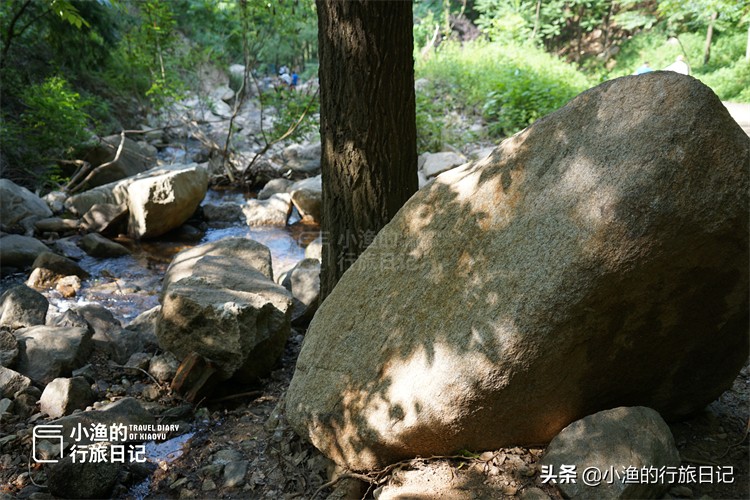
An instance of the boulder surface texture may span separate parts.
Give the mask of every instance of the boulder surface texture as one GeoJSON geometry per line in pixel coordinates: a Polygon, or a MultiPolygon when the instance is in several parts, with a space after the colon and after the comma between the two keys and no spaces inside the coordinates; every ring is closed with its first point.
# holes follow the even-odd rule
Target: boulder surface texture
{"type": "Polygon", "coordinates": [[[730,386],[748,355],[748,257],[750,141],[711,90],[693,78],[665,71],[609,81],[585,92],[560,109],[502,143],[487,159],[446,172],[410,199],[347,272],[321,306],[309,327],[287,396],[287,418],[296,431],[337,462],[355,469],[371,469],[408,457],[546,443],[571,422],[601,410],[621,406],[648,406],[668,419],[684,417],[703,408],[730,386]]]}

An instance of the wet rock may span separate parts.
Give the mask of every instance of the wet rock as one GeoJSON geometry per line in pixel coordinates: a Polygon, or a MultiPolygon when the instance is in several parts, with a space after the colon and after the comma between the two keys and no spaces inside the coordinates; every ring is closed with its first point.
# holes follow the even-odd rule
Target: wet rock
{"type": "Polygon", "coordinates": [[[206,232],[190,224],[184,224],[168,232],[165,236],[169,241],[182,242],[197,242],[201,240],[206,232]]]}
{"type": "Polygon", "coordinates": [[[173,354],[169,352],[164,353],[152,357],[148,367],[148,372],[156,379],[160,382],[170,382],[174,377],[179,366],[179,362],[173,354]]]}
{"type": "Polygon", "coordinates": [[[276,178],[278,179],[273,179],[266,183],[257,196],[258,200],[263,200],[267,199],[276,194],[286,193],[289,187],[293,182],[285,178],[276,178]]]}
{"type": "Polygon", "coordinates": [[[49,306],[47,299],[38,292],[24,285],[19,285],[9,289],[0,296],[0,326],[7,326],[14,330],[20,328],[45,324],[46,317],[49,306]]]}
{"type": "Polygon", "coordinates": [[[247,224],[251,226],[257,226],[270,225],[285,226],[292,208],[291,197],[289,194],[283,193],[281,194],[276,194],[265,200],[249,199],[242,207],[242,212],[244,213],[247,224]]]}
{"type": "Polygon", "coordinates": [[[9,330],[0,330],[0,366],[11,368],[14,365],[19,355],[18,343],[14,335],[9,330]]]}
{"type": "Polygon", "coordinates": [[[669,419],[681,418],[704,407],[729,388],[748,356],[749,248],[750,141],[712,91],[695,79],[666,71],[606,81],[501,144],[487,160],[445,172],[411,198],[346,273],[320,307],[307,332],[287,396],[287,418],[295,430],[336,461],[358,470],[381,466],[411,456],[445,454],[457,449],[496,449],[506,446],[549,442],[564,426],[591,413],[625,404],[652,407],[669,419]],[[623,119],[622,109],[638,110],[623,119]]]}
{"type": "Polygon", "coordinates": [[[57,217],[51,217],[38,220],[33,224],[37,233],[61,233],[59,234],[74,232],[78,230],[80,223],[77,219],[65,219],[57,217]]]}
{"type": "Polygon", "coordinates": [[[28,389],[32,383],[31,379],[11,369],[1,366],[0,367],[0,397],[12,398],[16,393],[28,389]]]}
{"type": "MultiPolygon", "coordinates": [[[[135,141],[126,137],[119,159],[103,168],[97,169],[83,186],[85,190],[104,185],[144,172],[155,164],[155,158],[149,154],[149,151],[139,146],[135,141]]],[[[105,163],[113,161],[121,142],[121,135],[112,135],[101,139],[98,145],[90,150],[84,159],[96,168],[105,163]]]]}
{"type": "Polygon", "coordinates": [[[212,222],[236,222],[240,220],[243,214],[241,206],[237,203],[225,202],[220,203],[209,203],[202,205],[204,215],[207,221],[212,222]]]}
{"type": "Polygon", "coordinates": [[[103,203],[94,205],[82,216],[82,226],[86,231],[91,232],[114,236],[126,232],[129,213],[127,205],[123,204],[115,204],[103,203]]]}
{"type": "Polygon", "coordinates": [[[33,223],[35,220],[52,216],[52,212],[44,201],[27,189],[14,183],[8,179],[0,179],[0,226],[6,227],[19,226],[27,230],[33,227],[33,223]]]}
{"type": "Polygon", "coordinates": [[[161,314],[157,323],[157,335],[161,347],[176,354],[182,360],[192,351],[212,361],[221,380],[234,377],[241,381],[250,382],[269,373],[281,354],[290,330],[291,298],[288,292],[251,266],[249,262],[229,257],[211,255],[202,257],[193,265],[192,276],[178,281],[164,281],[168,284],[164,291],[161,314]]]}
{"type": "Polygon", "coordinates": [[[130,250],[123,246],[102,236],[97,233],[90,233],[81,238],[79,244],[84,251],[90,256],[98,258],[111,258],[130,254],[130,250]]]}
{"type": "MultiPolygon", "coordinates": [[[[594,467],[603,472],[613,466],[615,471],[623,471],[630,466],[639,469],[653,467],[677,468],[682,461],[669,428],[657,412],[646,407],[620,407],[610,410],[602,411],[574,422],[562,430],[550,443],[541,462],[542,466],[549,466],[552,474],[560,470],[561,465],[575,464],[578,471],[594,467]]],[[[596,486],[588,486],[582,481],[575,482],[557,481],[557,486],[567,498],[595,499],[604,498],[660,498],[670,485],[653,481],[625,483],[615,480],[610,483],[604,481],[596,486]]]]}
{"type": "Polygon", "coordinates": [[[178,253],[173,259],[164,276],[163,283],[163,291],[172,283],[192,275],[196,263],[204,256],[211,256],[231,258],[235,258],[254,268],[270,279],[273,279],[270,250],[265,246],[253,240],[245,238],[228,238],[214,242],[206,243],[178,253]]]}
{"type": "Polygon", "coordinates": [[[60,498],[81,499],[108,498],[116,483],[122,465],[108,461],[102,462],[93,462],[89,461],[74,463],[71,456],[62,459],[50,467],[47,474],[48,478],[46,485],[50,493],[60,498]]]}
{"type": "Polygon", "coordinates": [[[158,237],[181,225],[191,217],[205,196],[208,185],[208,174],[206,170],[195,163],[180,169],[167,170],[155,176],[139,179],[131,183],[127,188],[129,214],[128,231],[129,235],[137,239],[158,237]]]}
{"type": "Polygon", "coordinates": [[[28,287],[39,289],[46,289],[55,286],[59,280],[67,276],[75,276],[81,279],[87,279],[90,275],[75,262],[67,258],[51,252],[44,252],[37,257],[32,265],[33,270],[26,283],[28,287]]]}
{"type": "Polygon", "coordinates": [[[83,328],[65,328],[45,326],[37,326],[17,330],[15,335],[19,343],[19,356],[16,369],[40,385],[44,385],[59,377],[69,375],[73,369],[79,368],[85,364],[92,349],[91,331],[83,328]]]}
{"type": "Polygon", "coordinates": [[[457,167],[466,163],[467,159],[461,154],[453,152],[442,152],[438,153],[425,153],[421,156],[424,160],[421,170],[428,179],[446,171],[457,167]]]}
{"type": "Polygon", "coordinates": [[[40,254],[49,251],[48,247],[37,239],[30,237],[12,234],[0,238],[0,254],[2,258],[0,265],[3,268],[14,268],[23,269],[29,267],[40,254]]]}
{"type": "Polygon", "coordinates": [[[50,418],[57,418],[71,413],[77,409],[84,409],[94,401],[94,395],[91,390],[89,382],[83,377],[75,377],[71,378],[57,378],[50,382],[45,388],[40,399],[40,408],[42,412],[47,414],[50,418]]]}

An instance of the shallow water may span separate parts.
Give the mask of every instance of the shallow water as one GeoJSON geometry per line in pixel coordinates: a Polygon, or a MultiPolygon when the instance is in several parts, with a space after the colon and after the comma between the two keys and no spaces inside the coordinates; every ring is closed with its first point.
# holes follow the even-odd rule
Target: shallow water
{"type": "MultiPolygon", "coordinates": [[[[199,244],[231,237],[250,238],[268,246],[271,252],[274,277],[278,277],[304,258],[305,247],[321,233],[317,225],[302,224],[295,209],[286,227],[250,227],[240,221],[226,228],[209,228],[201,240],[193,243],[188,243],[163,239],[140,242],[124,239],[116,240],[131,249],[131,255],[116,258],[98,259],[86,255],[78,264],[91,274],[91,278],[85,280],[77,296],[69,299],[62,297],[55,289],[43,292],[50,302],[52,314],[91,303],[99,303],[111,311],[125,325],[139,314],[159,304],[158,300],[163,274],[176,253],[199,244]]],[[[255,194],[228,190],[209,190],[202,203],[230,202],[241,203],[255,194]]],[[[4,279],[3,288],[7,288],[9,284],[23,282],[28,275],[17,276],[4,279]]]]}

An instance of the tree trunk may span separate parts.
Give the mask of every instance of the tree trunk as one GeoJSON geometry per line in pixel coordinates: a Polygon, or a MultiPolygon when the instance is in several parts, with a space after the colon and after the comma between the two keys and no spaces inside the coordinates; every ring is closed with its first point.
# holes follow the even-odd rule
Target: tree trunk
{"type": "Polygon", "coordinates": [[[714,27],[715,22],[718,16],[718,12],[713,12],[711,15],[708,27],[706,40],[705,44],[704,53],[703,64],[705,65],[709,63],[710,57],[710,50],[711,46],[714,27]]]}
{"type": "Polygon", "coordinates": [[[750,61],[750,26],[749,24],[748,31],[748,37],[746,51],[746,60],[750,61]]]}
{"type": "Polygon", "coordinates": [[[376,233],[391,219],[403,204],[417,189],[417,167],[412,25],[412,2],[365,0],[317,0],[319,30],[321,139],[322,143],[321,165],[323,182],[323,202],[322,227],[324,237],[322,258],[321,297],[326,297],[346,270],[367,247],[376,233]]]}
{"type": "Polygon", "coordinates": [[[542,0],[537,0],[536,5],[535,13],[534,24],[533,30],[531,36],[531,42],[535,41],[539,29],[540,17],[540,13],[542,2],[542,0]]]}

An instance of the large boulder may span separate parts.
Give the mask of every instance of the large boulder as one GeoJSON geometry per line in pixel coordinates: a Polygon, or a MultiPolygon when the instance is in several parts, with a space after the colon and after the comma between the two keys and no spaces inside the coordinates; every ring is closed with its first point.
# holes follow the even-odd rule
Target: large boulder
{"type": "Polygon", "coordinates": [[[32,224],[36,220],[53,216],[52,212],[43,200],[27,189],[14,183],[8,179],[0,179],[0,226],[7,227],[18,226],[26,228],[32,224]]]}
{"type": "Polygon", "coordinates": [[[161,313],[157,320],[156,331],[160,346],[182,359],[194,352],[211,361],[221,379],[234,378],[243,382],[252,382],[268,374],[281,355],[290,331],[291,309],[292,301],[289,293],[251,265],[248,261],[222,255],[202,255],[191,265],[190,276],[174,281],[165,280],[161,313]]]}
{"type": "Polygon", "coordinates": [[[686,416],[703,408],[730,386],[748,356],[750,141],[709,88],[692,78],[672,73],[656,73],[612,80],[581,94],[564,107],[502,143],[488,159],[446,172],[413,196],[352,266],[318,310],[307,333],[287,397],[288,420],[294,428],[335,461],[356,469],[371,469],[406,457],[447,454],[460,449],[480,450],[549,442],[565,425],[600,410],[625,405],[649,406],[669,420],[686,416]]]}
{"type": "Polygon", "coordinates": [[[242,207],[247,224],[251,226],[258,226],[271,225],[282,226],[286,225],[287,220],[291,211],[292,203],[290,194],[285,193],[275,194],[265,200],[249,199],[242,207]]]}
{"type": "Polygon", "coordinates": [[[84,185],[84,189],[90,189],[136,175],[152,167],[155,163],[155,158],[150,151],[129,138],[125,138],[119,158],[115,161],[116,154],[122,140],[121,135],[112,135],[101,139],[97,145],[91,148],[84,159],[96,168],[84,185]],[[99,169],[104,163],[110,163],[99,169]]]}
{"type": "Polygon", "coordinates": [[[204,197],[208,187],[208,173],[206,169],[195,164],[183,169],[165,172],[160,175],[137,180],[128,186],[128,202],[129,214],[128,233],[135,238],[152,238],[160,236],[181,225],[191,217],[204,197]]]}
{"type": "Polygon", "coordinates": [[[673,436],[668,426],[655,410],[644,407],[620,407],[599,412],[572,423],[562,430],[551,442],[541,463],[543,467],[542,478],[558,485],[565,497],[578,499],[661,498],[670,485],[668,477],[650,481],[632,481],[633,469],[639,478],[641,471],[652,468],[677,470],[681,462],[680,454],[675,445],[673,436]],[[593,483],[587,484],[581,480],[572,482],[558,478],[562,466],[575,465],[579,479],[587,469],[594,468],[605,473],[612,471],[608,478],[600,480],[599,484],[593,483]],[[626,480],[629,473],[631,481],[626,480]]]}
{"type": "Polygon", "coordinates": [[[67,258],[51,252],[44,252],[37,257],[32,265],[33,270],[26,283],[30,288],[43,289],[54,287],[59,280],[67,276],[76,276],[81,279],[88,279],[89,273],[82,268],[75,262],[67,258]]]}

